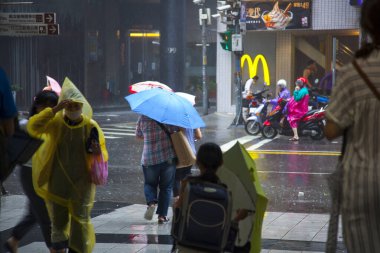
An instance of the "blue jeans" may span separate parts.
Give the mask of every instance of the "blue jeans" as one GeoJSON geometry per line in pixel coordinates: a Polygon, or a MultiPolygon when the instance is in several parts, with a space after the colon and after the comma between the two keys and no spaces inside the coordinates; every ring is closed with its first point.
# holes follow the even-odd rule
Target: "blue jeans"
{"type": "Polygon", "coordinates": [[[171,197],[172,189],[175,177],[175,173],[176,169],[175,163],[171,161],[149,166],[142,166],[145,180],[144,185],[144,191],[146,200],[148,205],[152,203],[158,203],[156,213],[160,216],[167,216],[168,209],[171,197]],[[157,193],[159,187],[159,193],[157,193]]]}

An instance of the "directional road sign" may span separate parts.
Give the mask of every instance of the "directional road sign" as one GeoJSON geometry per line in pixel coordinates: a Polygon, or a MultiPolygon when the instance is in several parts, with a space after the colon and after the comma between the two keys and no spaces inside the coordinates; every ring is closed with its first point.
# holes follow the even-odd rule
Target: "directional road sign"
{"type": "Polygon", "coordinates": [[[6,25],[0,24],[0,36],[22,36],[41,35],[39,36],[48,35],[59,35],[59,25],[57,24],[51,24],[53,25],[47,24],[10,24],[6,25]]]}
{"type": "Polygon", "coordinates": [[[56,13],[21,13],[17,12],[19,13],[0,13],[0,24],[19,24],[23,23],[34,24],[55,24],[56,22],[56,13]]]}

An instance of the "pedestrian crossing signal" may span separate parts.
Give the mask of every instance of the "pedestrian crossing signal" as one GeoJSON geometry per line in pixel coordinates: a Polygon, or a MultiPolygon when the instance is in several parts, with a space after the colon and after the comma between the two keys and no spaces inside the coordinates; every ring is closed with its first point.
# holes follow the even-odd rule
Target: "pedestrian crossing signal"
{"type": "Polygon", "coordinates": [[[219,33],[222,39],[222,42],[220,42],[221,45],[224,50],[231,51],[232,49],[232,33],[231,31],[227,31],[225,32],[219,33]]]}

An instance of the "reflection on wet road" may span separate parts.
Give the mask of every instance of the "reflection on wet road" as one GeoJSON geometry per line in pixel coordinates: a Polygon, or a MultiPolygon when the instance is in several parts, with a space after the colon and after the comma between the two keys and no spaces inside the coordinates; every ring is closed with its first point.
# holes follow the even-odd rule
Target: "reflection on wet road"
{"type": "Polygon", "coordinates": [[[249,146],[245,145],[252,158],[255,160],[257,169],[265,192],[269,200],[268,211],[302,212],[323,213],[328,212],[330,201],[329,191],[327,185],[326,177],[334,170],[337,159],[340,154],[339,149],[339,143],[332,144],[326,140],[318,141],[305,140],[301,139],[300,143],[291,143],[284,137],[279,137],[278,139],[256,148],[255,144],[249,146]]]}
{"type": "MultiPolygon", "coordinates": [[[[263,187],[269,199],[268,211],[291,212],[324,213],[328,211],[330,198],[327,186],[326,177],[334,170],[340,148],[340,142],[330,142],[326,140],[316,141],[303,137],[299,142],[289,142],[288,137],[280,136],[274,139],[265,139],[260,136],[247,136],[243,128],[229,126],[231,118],[227,115],[215,113],[204,117],[207,127],[203,132],[204,138],[196,143],[196,147],[205,142],[211,141],[220,144],[225,151],[237,141],[244,145],[255,161],[263,187]]],[[[106,188],[97,190],[99,200],[123,201],[140,204],[144,204],[143,189],[143,176],[141,171],[140,160],[142,148],[142,143],[134,138],[134,131],[137,115],[126,112],[113,117],[106,113],[97,116],[106,135],[108,149],[111,155],[110,166],[110,181],[106,188]]]]}

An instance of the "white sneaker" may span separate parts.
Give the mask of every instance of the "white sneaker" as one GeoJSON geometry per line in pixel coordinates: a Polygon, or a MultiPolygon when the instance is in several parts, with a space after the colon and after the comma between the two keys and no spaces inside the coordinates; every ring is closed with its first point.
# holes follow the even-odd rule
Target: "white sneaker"
{"type": "Polygon", "coordinates": [[[149,205],[147,208],[146,213],[145,211],[144,218],[147,220],[152,220],[156,207],[156,205],[152,204],[154,205],[149,205]]]}

